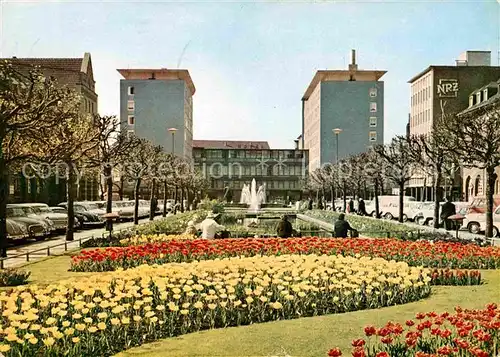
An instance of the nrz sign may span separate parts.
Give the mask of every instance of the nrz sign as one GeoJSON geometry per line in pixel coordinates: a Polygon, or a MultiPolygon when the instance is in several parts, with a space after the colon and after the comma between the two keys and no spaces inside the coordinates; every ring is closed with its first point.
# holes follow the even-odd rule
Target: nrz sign
{"type": "Polygon", "coordinates": [[[438,84],[437,87],[437,91],[438,97],[457,97],[458,92],[459,88],[458,80],[456,79],[440,79],[438,84]]]}

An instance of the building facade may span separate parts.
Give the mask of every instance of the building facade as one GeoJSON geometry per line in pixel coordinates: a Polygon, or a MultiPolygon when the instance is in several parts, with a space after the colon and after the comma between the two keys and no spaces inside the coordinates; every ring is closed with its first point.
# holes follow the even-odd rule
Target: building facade
{"type": "Polygon", "coordinates": [[[119,73],[125,78],[120,81],[120,121],[121,131],[132,133],[138,137],[148,139],[155,145],[161,145],[166,152],[171,152],[173,147],[174,153],[191,161],[192,155],[193,127],[193,96],[195,92],[195,87],[188,71],[184,70],[154,69],[118,69],[119,73]],[[168,130],[172,128],[176,129],[174,136],[168,130]]]}
{"type": "Polygon", "coordinates": [[[321,70],[316,72],[302,99],[302,125],[301,146],[309,151],[309,170],[313,170],[326,163],[335,163],[337,159],[337,138],[338,140],[338,159],[342,160],[350,156],[365,152],[372,146],[383,143],[384,125],[384,82],[379,80],[387,71],[359,70],[355,58],[355,50],[352,54],[352,63],[347,70],[321,70]],[[334,134],[333,129],[340,129],[339,134],[334,134]]]}
{"type": "MultiPolygon", "coordinates": [[[[409,81],[411,87],[410,110],[410,135],[420,135],[432,132],[434,121],[444,115],[455,115],[468,107],[470,94],[477,89],[500,78],[500,67],[494,67],[490,65],[490,51],[467,51],[458,58],[455,66],[430,66],[409,81]]],[[[432,186],[432,178],[422,174],[416,174],[410,181],[406,193],[419,199],[433,199],[434,194],[432,186]]],[[[454,177],[450,178],[450,185],[453,185],[452,192],[453,199],[458,200],[463,199],[460,177],[461,173],[458,167],[454,177]]]]}
{"type": "MultiPolygon", "coordinates": [[[[485,170],[474,168],[464,168],[462,178],[463,196],[465,201],[470,202],[477,197],[481,197],[486,195],[486,175],[485,170]]],[[[500,101],[500,78],[497,81],[489,83],[482,87],[477,89],[470,93],[469,98],[469,106],[460,113],[463,114],[473,112],[483,107],[500,101]]],[[[500,193],[500,181],[497,177],[494,188],[494,194],[498,200],[500,193]]],[[[500,167],[496,167],[495,171],[498,177],[500,177],[500,167]]]]}
{"type": "MultiPolygon", "coordinates": [[[[59,85],[68,87],[80,94],[81,98],[81,110],[83,114],[93,115],[98,113],[98,96],[95,90],[95,83],[90,52],[84,54],[82,58],[12,58],[0,60],[7,61],[21,71],[31,70],[35,65],[47,77],[54,77],[59,85]]],[[[9,202],[44,202],[54,205],[66,200],[66,181],[61,178],[50,178],[46,179],[32,178],[27,178],[20,173],[10,176],[9,202]]],[[[78,185],[77,200],[95,200],[99,195],[99,183],[96,177],[83,177],[78,185]]]]}
{"type": "Polygon", "coordinates": [[[199,172],[209,181],[208,196],[213,199],[223,199],[230,202],[239,203],[241,196],[241,192],[244,184],[249,185],[255,177],[257,185],[266,184],[266,202],[271,203],[282,203],[301,199],[303,193],[302,188],[308,173],[308,151],[297,149],[280,150],[276,149],[269,149],[269,145],[259,142],[225,142],[223,146],[195,140],[193,150],[194,168],[199,172]]]}

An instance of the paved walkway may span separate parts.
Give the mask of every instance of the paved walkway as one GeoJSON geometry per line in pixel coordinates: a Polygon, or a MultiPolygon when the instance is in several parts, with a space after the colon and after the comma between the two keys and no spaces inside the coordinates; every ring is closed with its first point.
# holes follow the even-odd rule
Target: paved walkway
{"type": "MultiPolygon", "coordinates": [[[[85,230],[74,233],[74,241],[68,242],[65,241],[65,235],[61,235],[55,236],[40,242],[27,242],[26,244],[18,245],[14,245],[8,249],[7,256],[10,257],[22,254],[22,256],[10,259],[4,261],[4,268],[10,268],[22,266],[28,262],[36,261],[46,257],[49,255],[62,255],[71,250],[79,248],[80,244],[93,237],[100,237],[104,234],[108,234],[104,228],[85,230]],[[29,258],[25,254],[34,250],[40,250],[33,253],[29,253],[29,258]],[[52,246],[60,244],[59,246],[52,248],[52,246]]],[[[134,226],[133,222],[125,222],[121,223],[114,223],[113,228],[115,233],[121,230],[133,227],[134,226]]],[[[148,217],[139,221],[140,225],[149,222],[148,217]]],[[[163,219],[163,216],[156,216],[155,220],[163,219]]]]}

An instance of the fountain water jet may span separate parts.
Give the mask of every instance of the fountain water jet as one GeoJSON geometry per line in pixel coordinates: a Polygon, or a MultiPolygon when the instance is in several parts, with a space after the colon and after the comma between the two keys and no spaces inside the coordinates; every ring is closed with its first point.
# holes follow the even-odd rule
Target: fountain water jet
{"type": "Polygon", "coordinates": [[[260,207],[260,203],[261,203],[257,194],[256,180],[254,178],[251,183],[250,194],[249,210],[253,212],[259,211],[260,207]]]}

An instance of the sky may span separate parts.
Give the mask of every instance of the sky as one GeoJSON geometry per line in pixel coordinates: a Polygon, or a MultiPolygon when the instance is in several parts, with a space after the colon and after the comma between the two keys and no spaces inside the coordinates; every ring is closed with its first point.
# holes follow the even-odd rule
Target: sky
{"type": "Polygon", "coordinates": [[[409,109],[409,79],[430,65],[454,65],[457,57],[466,50],[492,50],[492,65],[498,65],[500,5],[496,0],[457,1],[286,1],[126,1],[18,1],[0,0],[0,57],[82,57],[84,52],[91,52],[100,115],[119,114],[119,75],[116,68],[180,68],[189,70],[196,88],[194,99],[194,139],[265,140],[274,148],[290,148],[301,132],[301,97],[318,69],[347,69],[351,49],[356,49],[359,68],[389,71],[382,79],[385,83],[385,141],[405,132],[409,109]]]}

